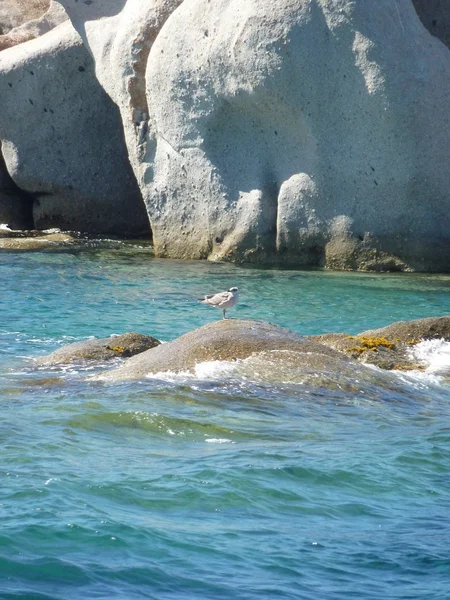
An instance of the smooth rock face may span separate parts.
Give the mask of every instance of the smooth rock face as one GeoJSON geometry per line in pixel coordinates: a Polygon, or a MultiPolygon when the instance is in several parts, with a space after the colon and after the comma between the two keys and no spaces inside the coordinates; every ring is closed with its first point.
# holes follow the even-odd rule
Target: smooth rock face
{"type": "Polygon", "coordinates": [[[40,358],[35,361],[39,365],[48,365],[69,364],[76,361],[103,361],[120,357],[130,357],[154,347],[158,346],[160,343],[156,338],[136,333],[127,333],[122,335],[109,337],[102,339],[96,339],[78,342],[64,346],[49,355],[40,358]]]}
{"type": "Polygon", "coordinates": [[[197,364],[207,361],[230,361],[247,358],[253,355],[275,351],[291,351],[297,353],[303,366],[314,369],[322,367],[337,370],[349,361],[337,352],[327,347],[308,340],[296,333],[265,322],[226,319],[212,323],[191,332],[171,342],[166,343],[129,360],[120,368],[104,373],[99,377],[103,380],[114,381],[140,379],[151,373],[192,371],[197,364]]]}
{"type": "MultiPolygon", "coordinates": [[[[143,195],[147,198],[147,187],[153,176],[153,157],[156,147],[153,130],[149,132],[152,110],[148,103],[146,84],[146,69],[151,48],[166,20],[183,0],[99,0],[89,3],[83,3],[76,0],[59,0],[95,60],[95,71],[99,82],[117,105],[120,111],[129,159],[143,195]]],[[[149,209],[149,216],[152,217],[153,211],[149,209]]]]}
{"type": "Polygon", "coordinates": [[[450,57],[447,47],[425,30],[410,0],[379,0],[375,2],[339,0],[214,0],[172,0],[121,0],[80,3],[75,0],[60,0],[95,58],[98,79],[121,108],[129,154],[147,206],[157,252],[160,256],[264,261],[277,260],[292,264],[316,264],[349,269],[450,270],[450,132],[449,121],[450,57]]]}
{"type": "Polygon", "coordinates": [[[53,227],[97,233],[118,233],[124,235],[141,235],[149,232],[148,220],[137,184],[128,162],[117,109],[100,86],[94,75],[92,60],[70,23],[65,23],[40,38],[0,52],[0,96],[2,100],[2,110],[0,114],[0,136],[5,163],[12,178],[19,187],[34,196],[33,216],[35,229],[43,229],[53,227]]]}

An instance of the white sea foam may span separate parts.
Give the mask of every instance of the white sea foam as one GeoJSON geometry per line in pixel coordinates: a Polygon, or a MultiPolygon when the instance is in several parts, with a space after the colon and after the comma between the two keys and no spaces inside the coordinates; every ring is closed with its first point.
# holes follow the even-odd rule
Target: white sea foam
{"type": "Polygon", "coordinates": [[[201,379],[222,379],[231,375],[236,371],[238,365],[238,361],[233,362],[225,361],[206,361],[197,364],[195,367],[195,377],[201,379]]]}
{"type": "Polygon", "coordinates": [[[154,379],[172,382],[182,382],[188,380],[217,381],[229,378],[237,369],[240,361],[228,362],[230,361],[206,361],[196,364],[193,371],[182,371],[176,372],[170,371],[158,372],[154,374],[148,374],[147,379],[154,379]]]}
{"type": "Polygon", "coordinates": [[[206,441],[204,442],[221,444],[226,443],[235,443],[231,440],[226,438],[208,438],[204,440],[206,441]]]}
{"type": "Polygon", "coordinates": [[[450,375],[450,342],[441,339],[423,341],[411,348],[410,352],[413,358],[423,364],[427,374],[438,375],[450,375]]]}

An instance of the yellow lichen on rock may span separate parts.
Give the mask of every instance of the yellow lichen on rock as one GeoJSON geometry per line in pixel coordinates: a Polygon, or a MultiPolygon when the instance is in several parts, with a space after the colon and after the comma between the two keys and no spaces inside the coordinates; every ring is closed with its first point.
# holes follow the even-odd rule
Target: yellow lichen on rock
{"type": "Polygon", "coordinates": [[[112,351],[116,352],[120,354],[124,354],[126,350],[124,347],[118,346],[107,346],[107,350],[108,349],[112,351]]]}
{"type": "Polygon", "coordinates": [[[391,350],[396,347],[395,343],[390,341],[384,337],[355,336],[348,336],[347,340],[348,339],[352,339],[358,342],[359,346],[353,346],[347,349],[348,352],[356,352],[360,354],[369,350],[374,352],[378,352],[380,348],[391,350]]]}

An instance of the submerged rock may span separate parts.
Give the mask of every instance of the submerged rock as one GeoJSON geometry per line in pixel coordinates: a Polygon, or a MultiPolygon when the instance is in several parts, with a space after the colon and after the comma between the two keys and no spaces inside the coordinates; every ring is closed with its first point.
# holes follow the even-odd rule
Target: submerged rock
{"type": "Polygon", "coordinates": [[[103,361],[120,357],[130,357],[143,352],[160,344],[156,338],[136,333],[127,333],[125,334],[102,339],[96,339],[77,342],[64,346],[47,356],[41,357],[36,361],[38,365],[51,365],[68,364],[77,361],[103,361]]]}
{"type": "Polygon", "coordinates": [[[233,319],[227,319],[214,322],[188,333],[173,341],[159,346],[127,361],[119,368],[104,373],[99,377],[103,380],[114,381],[141,379],[147,375],[163,372],[192,372],[199,363],[210,361],[233,361],[247,358],[254,355],[265,356],[274,351],[295,353],[299,365],[317,372],[324,370],[337,372],[341,368],[349,365],[352,361],[331,348],[307,339],[292,331],[264,322],[233,319]]]}

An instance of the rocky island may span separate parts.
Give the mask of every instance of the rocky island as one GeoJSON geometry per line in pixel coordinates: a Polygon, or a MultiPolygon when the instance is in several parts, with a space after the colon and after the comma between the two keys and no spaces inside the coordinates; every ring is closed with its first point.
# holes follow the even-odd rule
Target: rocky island
{"type": "Polygon", "coordinates": [[[437,340],[450,341],[450,316],[442,316],[395,323],[386,327],[353,335],[332,333],[314,336],[305,336],[267,322],[235,319],[219,320],[192,331],[172,341],[162,344],[151,336],[133,333],[110,338],[73,343],[63,347],[49,355],[39,358],[36,363],[39,367],[65,365],[78,361],[103,363],[113,358],[128,358],[121,364],[92,377],[101,381],[114,382],[143,379],[148,376],[167,373],[193,373],[199,364],[212,361],[248,361],[246,365],[254,373],[256,368],[259,376],[274,383],[311,374],[315,385],[323,385],[341,375],[353,381],[383,381],[382,370],[418,371],[426,368],[410,350],[424,340],[437,340]],[[362,367],[361,363],[379,367],[378,376],[374,370],[362,367]]]}

